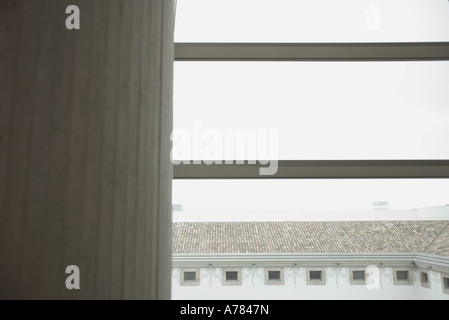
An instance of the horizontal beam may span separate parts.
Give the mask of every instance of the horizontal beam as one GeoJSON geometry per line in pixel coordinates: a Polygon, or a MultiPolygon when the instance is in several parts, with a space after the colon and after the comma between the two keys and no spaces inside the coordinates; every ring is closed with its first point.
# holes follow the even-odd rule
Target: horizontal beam
{"type": "Polygon", "coordinates": [[[175,43],[175,60],[180,61],[418,61],[449,60],[449,42],[430,42],[426,43],[175,43]]]}
{"type": "Polygon", "coordinates": [[[310,161],[300,161],[280,160],[278,164],[277,172],[273,175],[260,175],[260,168],[266,168],[270,165],[252,164],[207,164],[203,163],[199,164],[182,164],[174,165],[174,179],[364,179],[377,178],[390,179],[413,178],[449,178],[449,160],[346,160],[328,161],[324,160],[310,161]]]}

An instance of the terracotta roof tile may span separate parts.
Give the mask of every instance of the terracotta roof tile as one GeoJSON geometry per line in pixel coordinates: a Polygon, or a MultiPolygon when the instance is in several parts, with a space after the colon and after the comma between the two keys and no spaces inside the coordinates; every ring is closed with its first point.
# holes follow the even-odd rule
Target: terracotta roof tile
{"type": "Polygon", "coordinates": [[[173,223],[173,253],[316,253],[415,253],[422,252],[449,255],[449,221],[362,221],[360,222],[203,222],[179,222],[173,223]]]}
{"type": "Polygon", "coordinates": [[[439,234],[427,248],[426,253],[442,255],[449,256],[449,223],[446,228],[439,234]]]}

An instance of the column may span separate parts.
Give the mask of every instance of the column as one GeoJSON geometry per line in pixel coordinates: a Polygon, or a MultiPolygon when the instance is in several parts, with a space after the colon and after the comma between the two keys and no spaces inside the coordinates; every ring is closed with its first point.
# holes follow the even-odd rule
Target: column
{"type": "Polygon", "coordinates": [[[1,0],[0,5],[0,279],[0,299],[170,299],[171,259],[171,187],[170,136],[172,125],[173,22],[173,0],[1,0]],[[80,268],[80,289],[67,290],[65,282],[68,275],[65,271],[70,264],[80,268]],[[80,11],[80,29],[67,30],[66,24],[68,5],[77,5],[80,11]]]}

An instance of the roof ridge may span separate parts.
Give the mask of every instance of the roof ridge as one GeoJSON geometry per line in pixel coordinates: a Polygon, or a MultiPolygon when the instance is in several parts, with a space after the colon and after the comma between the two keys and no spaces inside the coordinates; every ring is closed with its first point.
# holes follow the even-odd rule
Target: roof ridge
{"type": "Polygon", "coordinates": [[[173,224],[184,223],[204,224],[209,223],[215,223],[219,224],[228,223],[238,224],[247,223],[305,223],[371,223],[369,224],[376,223],[446,223],[446,227],[449,226],[449,220],[438,219],[436,220],[334,220],[273,220],[265,220],[259,221],[257,220],[253,221],[249,220],[237,221],[172,221],[173,224]]]}
{"type": "Polygon", "coordinates": [[[447,222],[445,227],[443,228],[442,229],[438,234],[426,248],[425,248],[423,253],[429,252],[428,251],[429,249],[435,242],[446,230],[447,229],[449,228],[449,222],[447,222]]]}

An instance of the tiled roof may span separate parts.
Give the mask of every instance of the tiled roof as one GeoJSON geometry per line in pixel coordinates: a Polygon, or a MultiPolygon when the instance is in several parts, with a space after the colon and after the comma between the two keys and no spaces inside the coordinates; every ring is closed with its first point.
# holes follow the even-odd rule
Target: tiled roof
{"type": "Polygon", "coordinates": [[[173,253],[321,253],[433,253],[449,255],[449,221],[361,221],[359,222],[200,222],[179,222],[173,223],[173,253]]]}
{"type": "Polygon", "coordinates": [[[432,254],[436,254],[440,255],[449,256],[449,224],[434,240],[427,248],[426,253],[432,254]]]}

